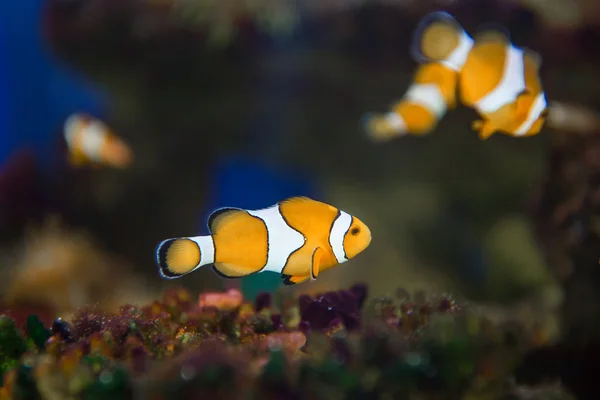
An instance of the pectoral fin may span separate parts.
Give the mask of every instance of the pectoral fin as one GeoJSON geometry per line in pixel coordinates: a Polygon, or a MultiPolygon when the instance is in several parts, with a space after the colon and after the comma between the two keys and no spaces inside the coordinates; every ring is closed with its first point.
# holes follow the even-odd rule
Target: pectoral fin
{"type": "Polygon", "coordinates": [[[533,97],[529,91],[525,90],[521,93],[520,93],[515,102],[515,118],[526,117],[527,114],[532,105],[533,97]]]}
{"type": "Polygon", "coordinates": [[[293,285],[301,283],[306,281],[311,278],[310,277],[309,275],[282,275],[284,279],[283,282],[286,285],[293,285]]]}
{"type": "Polygon", "coordinates": [[[71,166],[76,167],[80,167],[86,164],[87,160],[85,156],[79,152],[69,152],[68,157],[68,162],[71,166]]]}
{"type": "Polygon", "coordinates": [[[489,121],[477,120],[472,123],[472,129],[478,132],[478,135],[481,140],[485,140],[489,138],[497,130],[495,126],[489,121]]]}
{"type": "Polygon", "coordinates": [[[317,247],[313,253],[312,260],[312,264],[311,266],[310,277],[313,281],[314,280],[318,277],[320,270],[320,266],[323,258],[326,254],[324,250],[320,247],[317,247]]]}

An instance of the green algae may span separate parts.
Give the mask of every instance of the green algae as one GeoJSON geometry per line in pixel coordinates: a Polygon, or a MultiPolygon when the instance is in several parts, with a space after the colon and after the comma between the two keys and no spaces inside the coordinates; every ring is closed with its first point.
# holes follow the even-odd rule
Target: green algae
{"type": "Polygon", "coordinates": [[[26,330],[28,335],[32,340],[35,345],[38,349],[43,350],[47,341],[51,335],[49,330],[45,328],[43,323],[40,320],[37,315],[31,315],[27,317],[26,324],[26,330]]]}
{"type": "Polygon", "coordinates": [[[20,358],[27,350],[26,338],[20,333],[16,326],[14,321],[9,317],[5,315],[0,315],[0,371],[2,375],[1,379],[3,384],[3,377],[6,372],[16,367],[20,358]]]}

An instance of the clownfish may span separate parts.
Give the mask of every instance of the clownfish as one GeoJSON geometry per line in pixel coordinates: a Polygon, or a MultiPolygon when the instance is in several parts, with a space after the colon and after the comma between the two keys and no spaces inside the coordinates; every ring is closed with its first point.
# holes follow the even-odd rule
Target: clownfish
{"type": "Polygon", "coordinates": [[[473,122],[472,127],[483,141],[498,132],[515,137],[525,137],[538,134],[543,126],[548,113],[548,104],[539,76],[540,56],[528,49],[521,49],[512,44],[508,34],[500,30],[486,30],[472,38],[447,12],[434,12],[422,19],[417,28],[413,40],[413,55],[420,64],[414,76],[412,83],[401,100],[392,106],[391,111],[385,115],[369,114],[363,119],[367,132],[372,138],[381,140],[408,134],[423,135],[433,130],[444,115],[460,103],[477,111],[482,119],[473,122]]]}
{"type": "Polygon", "coordinates": [[[315,279],[324,271],[349,260],[367,248],[371,241],[371,233],[368,227],[357,218],[333,206],[305,197],[291,197],[270,207],[258,210],[248,210],[227,207],[218,209],[209,215],[207,224],[211,235],[191,237],[171,238],[160,242],[156,251],[156,260],[161,276],[166,279],[177,279],[209,264],[217,274],[225,278],[238,278],[261,272],[271,271],[282,275],[284,285],[292,285],[315,279]]]}
{"type": "Polygon", "coordinates": [[[113,133],[108,126],[101,121],[85,114],[76,113],[68,117],[64,125],[64,136],[68,150],[68,160],[71,165],[75,167],[79,167],[85,165],[106,165],[118,168],[125,168],[131,164],[133,157],[132,152],[128,145],[113,133]]]}

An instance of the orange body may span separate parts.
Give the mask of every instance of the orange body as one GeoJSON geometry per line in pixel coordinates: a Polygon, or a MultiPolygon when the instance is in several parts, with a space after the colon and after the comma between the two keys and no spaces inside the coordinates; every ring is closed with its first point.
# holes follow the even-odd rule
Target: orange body
{"type": "Polygon", "coordinates": [[[204,265],[213,264],[216,272],[227,278],[237,278],[264,271],[270,271],[282,274],[287,284],[294,284],[310,279],[316,279],[320,273],[355,256],[366,248],[371,240],[371,234],[367,226],[360,220],[330,205],[303,197],[294,197],[262,210],[245,210],[233,208],[220,209],[211,214],[208,223],[212,235],[206,236],[168,239],[160,244],[157,250],[157,262],[163,277],[173,279],[184,275],[204,265]]]}

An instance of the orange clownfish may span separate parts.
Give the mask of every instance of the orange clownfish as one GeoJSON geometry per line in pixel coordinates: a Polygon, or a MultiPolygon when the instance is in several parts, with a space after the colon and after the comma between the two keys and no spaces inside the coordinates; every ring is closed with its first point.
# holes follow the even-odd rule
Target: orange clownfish
{"type": "Polygon", "coordinates": [[[548,109],[547,99],[539,77],[540,57],[534,52],[514,46],[505,32],[487,30],[473,38],[446,12],[434,12],[422,19],[415,33],[413,41],[413,54],[421,63],[408,90],[402,99],[394,105],[389,113],[382,115],[368,115],[365,120],[367,132],[374,139],[386,139],[407,134],[422,135],[432,131],[448,110],[453,109],[458,101],[465,106],[475,109],[483,119],[473,122],[472,126],[483,140],[498,132],[515,137],[524,137],[538,134],[544,124],[548,109]]]}
{"type": "Polygon", "coordinates": [[[129,146],[119,138],[101,121],[85,114],[76,113],[68,117],[64,126],[64,135],[68,150],[68,160],[71,165],[75,167],[92,164],[95,165],[106,165],[118,168],[125,168],[131,164],[133,156],[129,146]]]}
{"type": "Polygon", "coordinates": [[[237,208],[222,208],[215,211],[207,218],[210,235],[204,236],[173,238],[162,241],[156,249],[156,260],[161,276],[166,279],[177,279],[209,264],[215,272],[224,278],[238,278],[265,271],[272,271],[282,275],[284,284],[293,285],[318,277],[320,273],[352,258],[367,248],[371,241],[371,233],[368,227],[356,217],[327,204],[304,197],[292,197],[262,210],[245,210],[237,208]]]}

